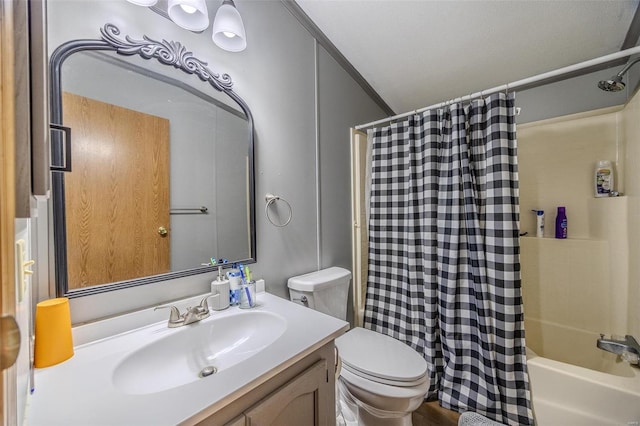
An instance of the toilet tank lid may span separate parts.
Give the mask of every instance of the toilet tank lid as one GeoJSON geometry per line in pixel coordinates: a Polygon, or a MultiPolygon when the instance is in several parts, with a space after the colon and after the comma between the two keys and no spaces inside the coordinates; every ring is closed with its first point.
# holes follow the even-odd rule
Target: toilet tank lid
{"type": "Polygon", "coordinates": [[[347,284],[351,277],[351,273],[349,270],[339,267],[332,267],[289,278],[288,283],[288,287],[294,290],[311,292],[322,289],[331,287],[347,280],[347,284]]]}

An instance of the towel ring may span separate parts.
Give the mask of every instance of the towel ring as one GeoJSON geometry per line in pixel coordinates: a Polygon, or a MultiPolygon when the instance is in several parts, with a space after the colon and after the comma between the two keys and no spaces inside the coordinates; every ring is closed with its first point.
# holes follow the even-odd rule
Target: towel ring
{"type": "Polygon", "coordinates": [[[292,218],[292,209],[290,204],[285,199],[270,193],[265,194],[265,200],[266,204],[265,209],[265,214],[270,223],[277,227],[283,227],[287,226],[290,222],[292,218]],[[273,221],[269,214],[269,207],[274,203],[279,200],[284,202],[286,204],[289,211],[289,215],[287,219],[284,223],[280,224],[273,221]]]}

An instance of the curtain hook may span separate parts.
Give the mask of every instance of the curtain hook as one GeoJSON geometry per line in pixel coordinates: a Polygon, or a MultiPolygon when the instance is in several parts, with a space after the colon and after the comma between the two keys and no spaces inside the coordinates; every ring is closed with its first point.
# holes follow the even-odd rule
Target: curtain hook
{"type": "Polygon", "coordinates": [[[506,95],[508,96],[509,85],[510,84],[506,83],[505,94],[506,95]]]}

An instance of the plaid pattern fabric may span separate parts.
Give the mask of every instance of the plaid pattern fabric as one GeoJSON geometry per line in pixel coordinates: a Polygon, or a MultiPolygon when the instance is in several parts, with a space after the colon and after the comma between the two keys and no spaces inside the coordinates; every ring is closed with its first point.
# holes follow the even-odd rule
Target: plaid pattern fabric
{"type": "Polygon", "coordinates": [[[437,396],[444,407],[460,411],[476,411],[494,420],[512,425],[533,425],[525,352],[523,313],[520,285],[518,184],[516,148],[514,94],[499,93],[466,105],[454,104],[444,109],[428,111],[387,127],[370,130],[373,140],[373,158],[369,232],[369,273],[364,326],[391,336],[406,343],[421,353],[428,362],[431,382],[429,396],[437,396]]]}

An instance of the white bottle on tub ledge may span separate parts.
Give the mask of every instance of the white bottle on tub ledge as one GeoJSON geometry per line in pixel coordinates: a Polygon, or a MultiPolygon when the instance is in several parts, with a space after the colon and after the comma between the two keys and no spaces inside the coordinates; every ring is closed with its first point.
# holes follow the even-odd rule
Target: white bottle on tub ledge
{"type": "Polygon", "coordinates": [[[614,189],[614,176],[613,167],[611,161],[607,160],[601,160],[596,163],[595,174],[595,182],[594,180],[595,188],[595,197],[609,197],[611,193],[614,189]]]}
{"type": "Polygon", "coordinates": [[[545,237],[544,236],[544,211],[542,210],[534,210],[536,209],[532,210],[536,215],[536,237],[541,238],[545,237]]]}

